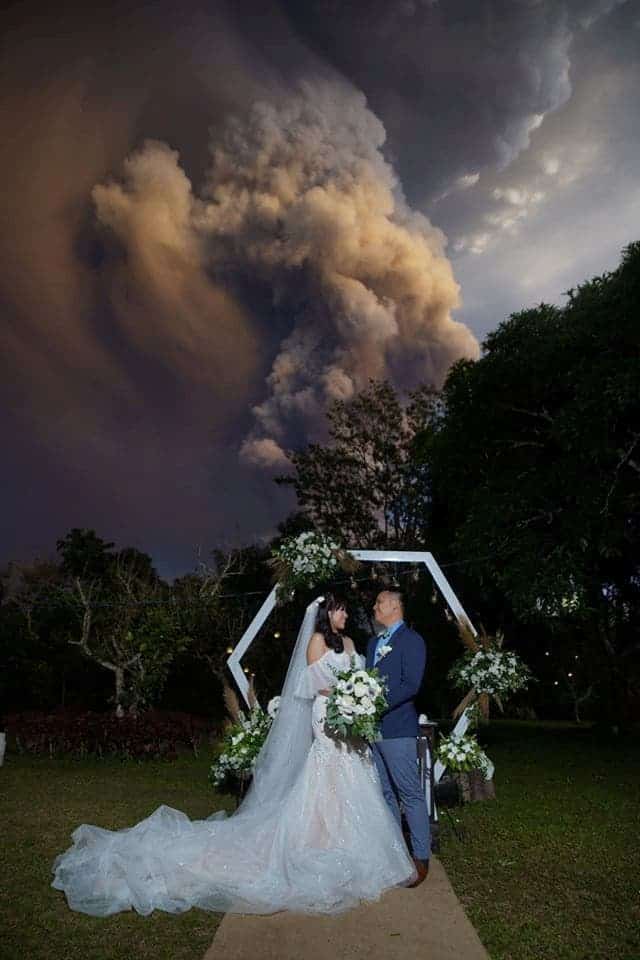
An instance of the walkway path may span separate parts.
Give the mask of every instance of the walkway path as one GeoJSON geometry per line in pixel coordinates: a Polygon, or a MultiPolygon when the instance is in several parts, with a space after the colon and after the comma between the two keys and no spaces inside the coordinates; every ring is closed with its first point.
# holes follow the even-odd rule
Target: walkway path
{"type": "Polygon", "coordinates": [[[334,917],[280,913],[268,917],[225,915],[204,960],[336,960],[470,960],[489,960],[488,955],[456,896],[440,861],[432,857],[430,873],[426,881],[414,889],[396,889],[388,892],[378,903],[368,904],[334,917]]]}

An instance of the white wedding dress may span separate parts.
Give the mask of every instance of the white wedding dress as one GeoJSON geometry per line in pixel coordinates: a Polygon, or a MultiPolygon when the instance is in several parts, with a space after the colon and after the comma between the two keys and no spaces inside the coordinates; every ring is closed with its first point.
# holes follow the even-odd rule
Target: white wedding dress
{"type": "Polygon", "coordinates": [[[54,887],[65,892],[70,908],[99,917],[132,908],[144,915],[156,909],[177,913],[195,906],[206,910],[265,914],[283,910],[317,913],[339,913],[364,900],[376,900],[386,888],[403,884],[416,874],[399,827],[384,800],[370,749],[365,744],[341,742],[327,737],[324,724],[327,699],[316,692],[336,683],[332,668],[347,669],[350,654],[329,651],[316,663],[295,671],[295,691],[287,698],[292,710],[306,707],[304,714],[313,734],[298,770],[290,774],[288,763],[295,765],[296,736],[306,736],[306,731],[272,727],[271,735],[287,738],[276,744],[277,764],[269,757],[257,765],[254,787],[236,813],[228,818],[221,814],[197,822],[165,805],[133,827],[115,832],[83,824],[73,834],[74,844],[54,863],[54,887]]]}

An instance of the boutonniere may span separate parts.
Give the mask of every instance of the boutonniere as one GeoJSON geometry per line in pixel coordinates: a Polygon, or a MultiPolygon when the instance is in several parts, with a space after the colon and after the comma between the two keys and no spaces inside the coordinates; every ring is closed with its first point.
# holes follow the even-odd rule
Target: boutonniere
{"type": "Polygon", "coordinates": [[[384,643],[379,649],[377,658],[378,662],[389,653],[394,648],[389,644],[384,643]]]}

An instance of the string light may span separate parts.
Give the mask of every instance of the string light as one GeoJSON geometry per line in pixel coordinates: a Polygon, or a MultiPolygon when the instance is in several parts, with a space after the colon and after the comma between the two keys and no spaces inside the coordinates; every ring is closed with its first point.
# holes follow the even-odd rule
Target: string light
{"type": "MultiPolygon", "coordinates": [[[[155,599],[115,601],[93,601],[88,604],[91,608],[162,606],[172,605],[177,608],[188,609],[195,609],[201,607],[207,600],[182,602],[172,598],[159,600],[155,599]]],[[[357,577],[351,576],[350,581],[346,579],[336,580],[336,584],[350,582],[352,588],[357,589],[357,583],[369,579],[376,581],[379,577],[379,571],[376,565],[372,564],[370,576],[357,577]]],[[[254,596],[265,596],[265,590],[254,590],[222,594],[218,594],[217,599],[239,599],[254,596]]],[[[478,562],[493,558],[496,554],[492,554],[463,560],[440,564],[442,569],[478,562]]],[[[417,582],[420,578],[421,566],[402,572],[398,576],[409,576],[417,582]]],[[[52,601],[46,599],[41,601],[34,601],[33,607],[44,607],[52,605],[52,601]]],[[[437,594],[434,587],[432,602],[437,602],[437,594]]],[[[59,602],[57,596],[53,601],[54,606],[59,602]]],[[[73,594],[73,600],[77,602],[77,598],[73,594]]]]}
{"type": "Polygon", "coordinates": [[[227,654],[229,654],[233,653],[233,649],[235,649],[231,646],[228,646],[226,649],[227,654]]]}
{"type": "Polygon", "coordinates": [[[279,639],[281,635],[280,632],[281,631],[275,631],[273,635],[275,639],[279,639]]]}

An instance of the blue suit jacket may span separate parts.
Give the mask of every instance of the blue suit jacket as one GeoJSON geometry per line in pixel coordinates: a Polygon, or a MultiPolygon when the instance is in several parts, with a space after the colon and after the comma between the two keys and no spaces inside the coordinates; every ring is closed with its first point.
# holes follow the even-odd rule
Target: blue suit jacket
{"type": "MultiPolygon", "coordinates": [[[[417,712],[413,701],[421,686],[425,670],[427,656],[425,643],[422,637],[404,623],[393,634],[388,642],[393,649],[378,662],[377,668],[381,676],[386,679],[388,708],[382,718],[381,728],[382,738],[387,739],[417,736],[419,732],[417,712]]],[[[368,643],[366,659],[366,668],[372,668],[377,637],[373,637],[368,643]]]]}

